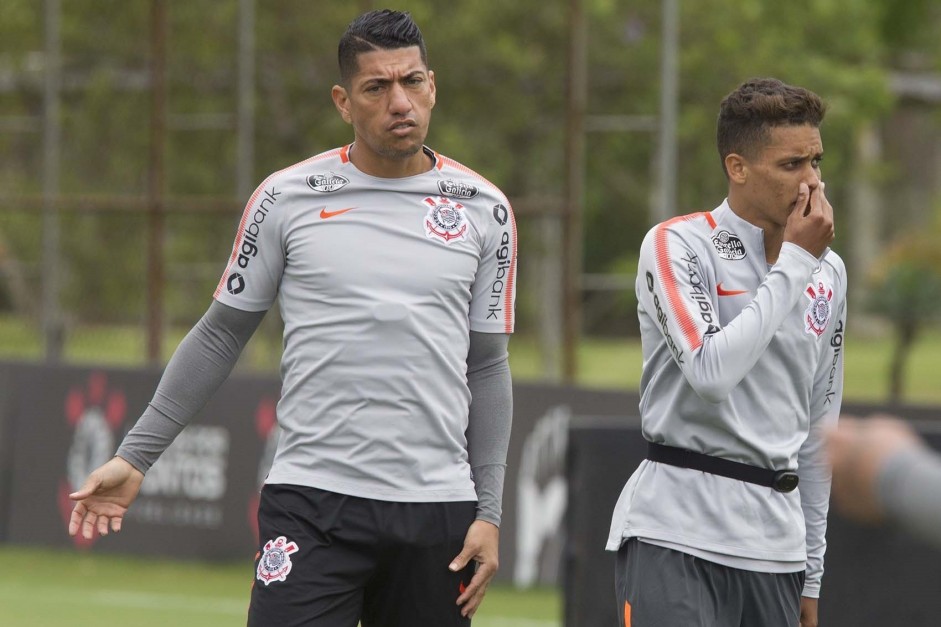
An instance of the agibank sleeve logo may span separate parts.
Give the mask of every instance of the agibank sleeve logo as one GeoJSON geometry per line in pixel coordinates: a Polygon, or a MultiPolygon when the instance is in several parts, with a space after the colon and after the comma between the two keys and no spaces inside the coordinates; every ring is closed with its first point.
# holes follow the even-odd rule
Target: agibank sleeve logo
{"type": "Polygon", "coordinates": [[[223,285],[230,295],[239,295],[246,287],[246,277],[245,272],[259,251],[259,239],[266,220],[279,201],[283,192],[277,190],[273,185],[264,189],[260,188],[250,202],[248,208],[243,215],[227,271],[215,294],[218,295],[223,285]],[[255,202],[260,196],[260,200],[256,205],[255,202]]]}
{"type": "Polygon", "coordinates": [[[682,364],[682,350],[677,347],[678,342],[671,336],[668,322],[671,316],[676,323],[676,329],[691,352],[702,347],[705,335],[717,332],[713,307],[704,289],[698,258],[695,254],[681,246],[675,251],[670,248],[670,231],[683,224],[702,218],[710,219],[708,214],[696,213],[677,217],[662,223],[656,227],[654,238],[655,265],[658,281],[662,288],[664,299],[663,305],[653,288],[653,276],[648,274],[648,287],[653,293],[657,319],[678,363],[682,364]],[[706,325],[702,329],[696,320],[697,316],[706,325]],[[680,262],[675,268],[674,255],[680,262]],[[684,269],[682,273],[676,272],[680,266],[684,269]]]}

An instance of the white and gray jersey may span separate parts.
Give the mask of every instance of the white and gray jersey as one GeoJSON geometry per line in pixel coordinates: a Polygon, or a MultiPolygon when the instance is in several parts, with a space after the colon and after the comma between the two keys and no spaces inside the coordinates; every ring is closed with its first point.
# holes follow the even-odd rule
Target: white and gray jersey
{"type": "Polygon", "coordinates": [[[714,211],[674,218],[650,230],[641,247],[636,288],[644,360],[640,407],[643,435],[650,441],[775,470],[796,468],[800,477],[799,489],[788,493],[716,475],[644,460],[629,480],[615,508],[607,549],[616,550],[625,538],[636,537],[734,567],[766,572],[807,571],[804,596],[818,597],[822,572],[830,480],[819,427],[837,420],[841,406],[846,305],[845,265],[837,254],[829,250],[818,260],[797,245],[785,242],[774,266],[767,265],[762,230],[737,216],[725,202],[714,211]]]}
{"type": "Polygon", "coordinates": [[[432,170],[409,178],[385,179],[364,174],[350,162],[348,146],[324,153],[273,174],[258,187],[244,211],[228,266],[213,297],[222,303],[246,311],[266,311],[277,299],[284,324],[281,398],[276,412],[282,433],[266,483],[298,484],[365,498],[405,502],[477,500],[468,460],[466,436],[470,398],[466,374],[470,330],[492,334],[513,332],[516,265],[516,228],[510,203],[497,188],[459,163],[424,149],[436,161],[432,170]]]}

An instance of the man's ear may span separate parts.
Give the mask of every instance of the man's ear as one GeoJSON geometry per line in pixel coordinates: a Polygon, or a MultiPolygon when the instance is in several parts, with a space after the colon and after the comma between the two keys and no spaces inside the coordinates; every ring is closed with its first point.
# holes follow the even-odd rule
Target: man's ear
{"type": "Polygon", "coordinates": [[[352,124],[352,117],[350,111],[350,100],[346,88],[339,85],[334,85],[331,91],[331,95],[335,105],[343,120],[348,124],[352,124]]]}
{"type": "Polygon", "coordinates": [[[431,104],[432,109],[436,102],[436,94],[435,75],[433,71],[429,70],[428,74],[430,86],[431,104]]]}
{"type": "Polygon", "coordinates": [[[725,158],[724,162],[727,174],[729,178],[730,182],[740,185],[746,183],[748,172],[748,164],[746,159],[737,153],[730,153],[725,158]]]}

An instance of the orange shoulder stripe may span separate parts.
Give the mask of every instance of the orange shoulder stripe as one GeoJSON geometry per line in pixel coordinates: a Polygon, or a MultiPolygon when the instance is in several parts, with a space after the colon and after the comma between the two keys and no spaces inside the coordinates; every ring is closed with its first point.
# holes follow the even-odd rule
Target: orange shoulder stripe
{"type": "Polygon", "coordinates": [[[232,264],[236,261],[244,233],[245,228],[251,212],[251,208],[259,195],[271,179],[283,173],[303,166],[310,163],[340,155],[342,159],[347,147],[335,149],[311,157],[305,160],[286,167],[271,174],[257,187],[244,208],[237,232],[231,255],[218,285],[213,294],[213,298],[218,297],[229,274],[232,264]]]}
{"type": "Polygon", "coordinates": [[[662,223],[656,228],[654,244],[658,276],[663,286],[668,303],[669,310],[675,315],[683,336],[691,351],[701,347],[703,340],[697,329],[694,318],[686,306],[680,293],[678,282],[672,266],[667,238],[668,227],[674,224],[704,218],[714,227],[714,221],[709,213],[700,212],[676,217],[662,223]]]}

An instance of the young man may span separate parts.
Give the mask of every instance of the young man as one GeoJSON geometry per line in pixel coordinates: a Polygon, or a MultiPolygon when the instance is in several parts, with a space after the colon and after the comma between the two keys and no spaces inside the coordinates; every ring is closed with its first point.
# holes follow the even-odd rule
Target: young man
{"type": "Polygon", "coordinates": [[[607,549],[618,551],[616,575],[619,613],[626,626],[641,627],[788,627],[816,625],[830,479],[818,428],[837,419],[841,402],[847,278],[842,260],[828,248],[834,233],[832,209],[825,196],[819,165],[824,152],[818,128],[826,110],[818,95],[773,79],[748,80],[723,100],[718,119],[718,147],[728,181],[728,198],[715,210],[675,218],[653,227],[642,244],[636,289],[644,358],[640,410],[649,452],[624,489],[615,509],[607,549]]]}
{"type": "Polygon", "coordinates": [[[284,322],[283,387],[277,414],[282,433],[273,464],[262,491],[259,512],[260,537],[248,622],[252,626],[396,627],[469,625],[498,566],[498,530],[512,403],[507,344],[514,325],[516,234],[511,205],[498,189],[465,167],[423,146],[436,93],[421,33],[408,14],[386,10],[367,13],[352,22],[339,43],[340,82],[331,92],[341,117],[354,128],[354,142],[274,173],[260,185],[245,209],[229,262],[208,311],[173,355],[152,402],[111,461],[95,471],[77,493],[69,531],[89,536],[120,529],[122,516],[135,497],[145,472],[227,375],[264,314],[277,298],[284,322]]]}

